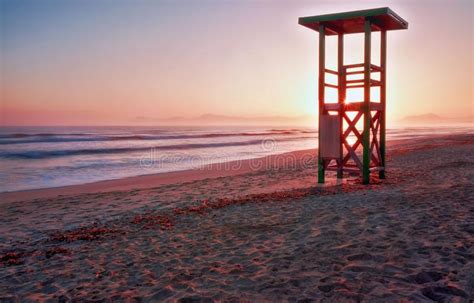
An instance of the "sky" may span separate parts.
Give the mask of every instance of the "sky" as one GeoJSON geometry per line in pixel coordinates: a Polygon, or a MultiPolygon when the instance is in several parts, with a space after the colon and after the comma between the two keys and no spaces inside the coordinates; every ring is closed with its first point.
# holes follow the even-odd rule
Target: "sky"
{"type": "MultiPolygon", "coordinates": [[[[409,30],[388,32],[387,115],[389,121],[396,121],[406,116],[432,113],[446,117],[464,117],[473,115],[473,39],[473,0],[381,1],[239,1],[235,0],[217,1],[178,0],[174,1],[104,0],[61,1],[57,0],[0,0],[0,99],[0,125],[120,125],[171,120],[175,117],[189,118],[207,114],[253,117],[278,116],[317,116],[318,37],[316,32],[298,25],[298,17],[388,6],[409,22],[409,30]]],[[[345,63],[360,63],[363,59],[363,35],[345,35],[345,63]]],[[[336,38],[327,38],[328,66],[335,67],[336,38]]],[[[379,39],[375,33],[373,51],[376,55],[379,39]]],[[[372,58],[377,63],[378,55],[372,58]]]]}

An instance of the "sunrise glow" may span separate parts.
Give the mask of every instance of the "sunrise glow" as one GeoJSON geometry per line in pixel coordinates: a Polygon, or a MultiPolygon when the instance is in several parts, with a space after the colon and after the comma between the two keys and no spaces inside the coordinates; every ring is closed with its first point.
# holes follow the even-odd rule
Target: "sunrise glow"
{"type": "MultiPolygon", "coordinates": [[[[32,125],[135,124],[155,122],[174,117],[194,117],[204,114],[243,116],[293,116],[317,114],[317,71],[316,35],[296,25],[297,17],[311,14],[368,8],[373,2],[280,2],[270,5],[263,2],[211,2],[201,3],[145,1],[119,3],[110,7],[104,2],[76,2],[72,5],[63,2],[13,1],[2,1],[2,29],[1,60],[2,66],[1,125],[32,125]]],[[[391,1],[389,5],[411,22],[408,33],[393,32],[389,34],[388,88],[387,105],[391,122],[409,115],[431,113],[451,117],[464,116],[472,111],[472,64],[472,43],[465,37],[472,37],[472,1],[423,2],[391,1]],[[437,26],[442,18],[443,27],[437,26]]],[[[347,35],[345,64],[362,62],[362,35],[347,35]]],[[[336,38],[327,38],[327,68],[335,68],[336,38]]],[[[373,61],[378,62],[379,34],[373,34],[373,61]]],[[[347,95],[347,102],[360,100],[360,92],[347,95]]]]}

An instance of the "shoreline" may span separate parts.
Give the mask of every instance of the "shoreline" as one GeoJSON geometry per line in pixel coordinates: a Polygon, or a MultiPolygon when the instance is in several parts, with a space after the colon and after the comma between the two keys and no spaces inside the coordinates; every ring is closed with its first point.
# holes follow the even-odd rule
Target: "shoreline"
{"type": "Polygon", "coordinates": [[[105,180],[81,184],[56,187],[6,192],[0,193],[0,204],[24,200],[42,199],[70,195],[77,195],[87,193],[101,193],[105,192],[149,189],[165,185],[178,184],[207,179],[211,179],[223,177],[229,177],[256,171],[255,167],[259,163],[274,164],[278,163],[279,158],[285,158],[290,157],[299,160],[305,156],[310,155],[315,155],[318,149],[306,149],[264,156],[255,158],[215,163],[197,168],[178,171],[141,175],[109,180],[105,180]]]}
{"type": "MultiPolygon", "coordinates": [[[[309,155],[316,155],[317,148],[312,149],[299,150],[270,155],[254,158],[215,163],[197,168],[170,172],[156,173],[106,180],[97,181],[89,183],[25,190],[6,192],[0,192],[0,205],[2,204],[20,201],[51,198],[70,195],[78,195],[88,193],[97,193],[149,189],[166,185],[178,184],[208,179],[233,176],[248,173],[255,170],[251,163],[258,162],[271,163],[272,166],[278,165],[280,158],[293,157],[298,161],[309,155]],[[229,165],[234,168],[228,169],[229,165]],[[237,165],[238,169],[234,169],[237,165]]],[[[400,145],[423,141],[425,139],[440,139],[452,137],[450,135],[442,134],[440,135],[430,135],[409,139],[398,139],[387,142],[387,147],[392,148],[400,145]]],[[[463,135],[470,135],[470,133],[456,134],[456,136],[463,135]]]]}

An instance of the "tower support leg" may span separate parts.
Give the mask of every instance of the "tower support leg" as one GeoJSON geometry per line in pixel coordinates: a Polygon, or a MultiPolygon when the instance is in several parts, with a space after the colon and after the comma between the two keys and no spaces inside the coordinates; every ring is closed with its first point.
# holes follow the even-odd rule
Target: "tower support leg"
{"type": "Polygon", "coordinates": [[[371,25],[370,20],[366,19],[364,27],[365,36],[364,43],[364,104],[363,108],[364,114],[363,145],[363,161],[362,180],[364,184],[368,184],[370,180],[370,152],[370,129],[371,122],[370,101],[370,81],[371,75],[370,71],[371,65],[371,25]]]}
{"type": "Polygon", "coordinates": [[[387,33],[384,29],[381,33],[381,53],[380,57],[381,67],[381,76],[380,101],[382,105],[382,111],[380,117],[380,152],[381,160],[380,158],[381,165],[383,169],[379,171],[379,179],[385,179],[386,159],[385,155],[386,153],[386,70],[387,66],[386,63],[387,33]]]}
{"type": "Polygon", "coordinates": [[[325,183],[325,164],[321,154],[321,148],[322,144],[321,137],[321,118],[324,113],[325,91],[325,30],[325,26],[321,24],[319,27],[319,81],[318,90],[319,88],[318,96],[319,118],[318,125],[319,123],[318,130],[318,183],[325,183]]]}
{"type": "Polygon", "coordinates": [[[324,160],[320,157],[319,156],[318,163],[318,183],[324,183],[325,181],[325,175],[324,160]]]}
{"type": "Polygon", "coordinates": [[[343,64],[344,64],[343,56],[344,52],[344,37],[342,33],[339,33],[338,36],[338,102],[340,106],[339,109],[339,133],[340,139],[339,150],[340,148],[339,154],[339,158],[337,162],[337,178],[343,178],[343,139],[344,141],[343,134],[343,117],[344,109],[343,105],[345,101],[345,87],[344,80],[345,80],[343,64]]]}

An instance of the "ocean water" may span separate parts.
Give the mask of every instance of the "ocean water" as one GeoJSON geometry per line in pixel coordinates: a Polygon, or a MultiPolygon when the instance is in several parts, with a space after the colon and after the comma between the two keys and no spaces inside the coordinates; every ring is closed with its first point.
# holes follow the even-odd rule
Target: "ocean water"
{"type": "MultiPolygon", "coordinates": [[[[316,129],[298,128],[240,127],[1,127],[0,132],[0,192],[36,189],[88,183],[96,181],[116,179],[133,176],[184,170],[211,164],[242,159],[248,159],[297,150],[317,148],[317,133],[316,129]]],[[[392,129],[387,131],[388,140],[461,132],[467,132],[465,127],[409,128],[392,129]]]]}

